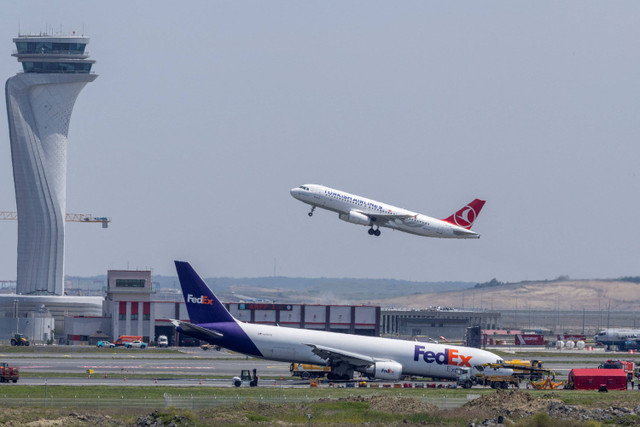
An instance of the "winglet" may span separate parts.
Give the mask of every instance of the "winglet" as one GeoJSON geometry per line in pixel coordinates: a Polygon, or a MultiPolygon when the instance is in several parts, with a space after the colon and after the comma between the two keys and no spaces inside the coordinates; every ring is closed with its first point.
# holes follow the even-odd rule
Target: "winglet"
{"type": "Polygon", "coordinates": [[[486,201],[478,199],[476,199],[465,206],[452,215],[447,218],[442,220],[466,229],[469,230],[478,216],[486,201]]]}
{"type": "Polygon", "coordinates": [[[175,261],[176,268],[181,286],[190,321],[195,324],[226,322],[235,322],[235,320],[191,266],[188,262],[175,261]]]}

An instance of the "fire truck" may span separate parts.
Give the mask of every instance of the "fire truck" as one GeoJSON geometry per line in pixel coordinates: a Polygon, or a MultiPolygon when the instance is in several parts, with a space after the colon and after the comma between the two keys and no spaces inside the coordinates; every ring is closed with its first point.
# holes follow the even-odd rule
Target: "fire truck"
{"type": "Polygon", "coordinates": [[[4,363],[0,363],[0,382],[9,382],[11,381],[15,383],[19,380],[19,368],[15,367],[11,367],[6,363],[2,362],[4,363]]]}

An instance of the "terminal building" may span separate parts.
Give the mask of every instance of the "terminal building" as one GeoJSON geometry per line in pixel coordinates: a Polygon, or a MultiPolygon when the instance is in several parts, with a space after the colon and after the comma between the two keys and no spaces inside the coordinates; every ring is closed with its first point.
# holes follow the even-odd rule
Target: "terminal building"
{"type": "MultiPolygon", "coordinates": [[[[92,337],[105,336],[113,340],[122,335],[142,336],[145,342],[156,342],[159,335],[167,335],[170,345],[188,345],[197,344],[192,338],[179,335],[172,324],[171,319],[190,321],[182,295],[178,300],[167,301],[154,299],[156,293],[152,290],[151,271],[131,271],[109,270],[107,277],[107,294],[104,300],[102,314],[98,316],[70,315],[65,317],[64,326],[65,342],[69,344],[92,344],[92,337]]],[[[238,320],[253,323],[276,325],[284,327],[313,329],[372,336],[378,336],[380,332],[380,307],[370,306],[286,304],[264,303],[238,303],[224,303],[229,312],[238,320]]]]}
{"type": "Polygon", "coordinates": [[[501,313],[489,311],[468,311],[452,309],[432,308],[423,310],[389,309],[382,310],[381,321],[381,332],[383,336],[391,336],[412,339],[420,337],[427,337],[435,339],[442,337],[452,340],[460,340],[464,338],[468,327],[478,326],[482,329],[501,329],[501,313]]]}
{"type": "MultiPolygon", "coordinates": [[[[372,336],[381,336],[423,340],[427,337],[437,339],[442,335],[450,340],[464,340],[467,328],[475,326],[485,329],[501,328],[501,318],[499,312],[481,312],[438,309],[414,310],[386,310],[377,306],[355,305],[332,305],[235,302],[224,304],[233,316],[240,321],[286,327],[312,329],[372,336]]],[[[175,294],[172,300],[159,299],[152,287],[151,271],[135,271],[109,270],[107,276],[107,290],[102,307],[102,314],[98,316],[72,315],[65,317],[64,341],[69,344],[92,344],[92,337],[105,337],[114,340],[123,335],[141,336],[145,342],[156,342],[159,335],[167,335],[170,345],[193,345],[198,344],[192,338],[179,335],[171,323],[171,319],[190,321],[182,295],[175,294]]]]}

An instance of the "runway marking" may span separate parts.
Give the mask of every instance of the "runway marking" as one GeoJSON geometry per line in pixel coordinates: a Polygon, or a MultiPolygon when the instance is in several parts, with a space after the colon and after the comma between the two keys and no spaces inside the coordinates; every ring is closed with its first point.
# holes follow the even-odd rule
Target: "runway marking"
{"type": "Polygon", "coordinates": [[[19,369],[34,369],[49,368],[53,368],[53,366],[41,365],[33,365],[29,366],[19,366],[19,369]]]}

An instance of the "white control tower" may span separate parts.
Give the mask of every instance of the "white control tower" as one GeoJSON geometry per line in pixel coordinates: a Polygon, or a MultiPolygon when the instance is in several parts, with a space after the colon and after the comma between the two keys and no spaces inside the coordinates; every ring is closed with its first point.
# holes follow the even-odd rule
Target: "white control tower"
{"type": "Polygon", "coordinates": [[[95,61],[89,60],[85,48],[89,41],[88,37],[68,36],[21,35],[13,39],[17,49],[13,55],[22,65],[24,71],[8,79],[5,88],[18,219],[17,282],[16,294],[21,295],[64,295],[64,249],[66,202],[67,135],[72,111],[76,98],[86,84],[96,79],[97,75],[89,73],[95,61]]]}

